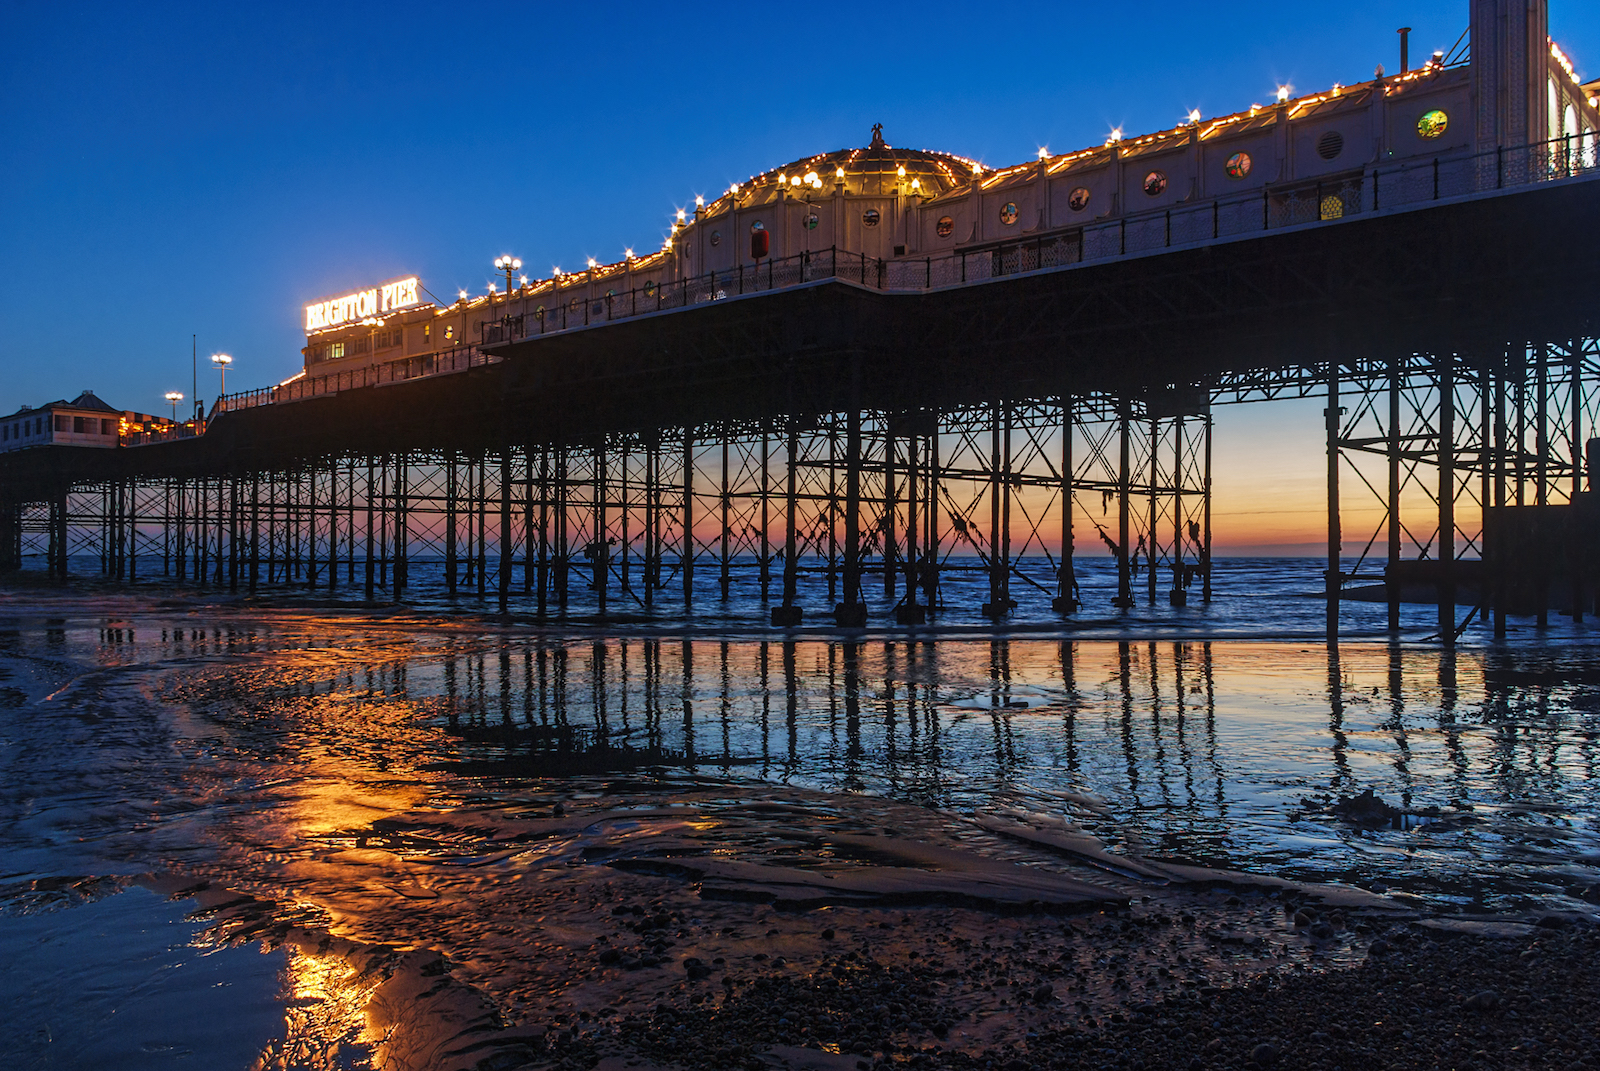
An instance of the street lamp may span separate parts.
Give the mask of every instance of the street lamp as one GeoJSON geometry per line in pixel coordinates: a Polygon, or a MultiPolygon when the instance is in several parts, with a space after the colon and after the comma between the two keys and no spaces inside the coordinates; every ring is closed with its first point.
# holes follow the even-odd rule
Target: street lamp
{"type": "Polygon", "coordinates": [[[496,257],[494,262],[496,269],[504,272],[506,277],[506,292],[508,299],[513,290],[513,273],[520,269],[522,265],[521,259],[507,255],[496,257]]]}
{"type": "Polygon", "coordinates": [[[211,361],[219,368],[219,397],[225,396],[225,374],[227,366],[232,363],[233,357],[224,353],[212,354],[211,361]]]}
{"type": "Polygon", "coordinates": [[[172,408],[172,418],[174,423],[176,423],[176,403],[184,399],[184,393],[174,391],[170,391],[165,394],[165,398],[170,404],[172,408]]]}

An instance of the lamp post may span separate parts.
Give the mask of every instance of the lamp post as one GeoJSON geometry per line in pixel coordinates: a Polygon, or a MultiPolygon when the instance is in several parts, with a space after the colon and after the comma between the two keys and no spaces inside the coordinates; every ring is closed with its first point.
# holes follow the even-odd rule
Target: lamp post
{"type": "Polygon", "coordinates": [[[513,274],[522,267],[521,259],[506,255],[495,258],[494,264],[496,269],[504,272],[506,279],[506,293],[508,301],[513,289],[513,274]]]}
{"type": "Polygon", "coordinates": [[[223,353],[212,354],[211,361],[219,368],[219,399],[225,395],[225,375],[226,369],[233,359],[230,355],[223,353]]]}
{"type": "Polygon", "coordinates": [[[172,408],[172,415],[173,423],[176,424],[176,406],[177,402],[183,400],[184,396],[182,392],[170,391],[165,394],[165,398],[170,404],[172,408]]]}

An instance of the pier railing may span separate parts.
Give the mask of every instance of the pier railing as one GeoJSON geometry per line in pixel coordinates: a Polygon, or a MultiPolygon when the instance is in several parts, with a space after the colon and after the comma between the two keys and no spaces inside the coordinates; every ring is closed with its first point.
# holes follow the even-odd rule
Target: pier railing
{"type": "Polygon", "coordinates": [[[786,289],[835,278],[880,291],[915,292],[970,285],[1008,276],[1105,261],[1302,226],[1334,223],[1351,217],[1423,207],[1436,202],[1519,189],[1600,171],[1600,134],[1571,135],[1531,145],[1418,159],[1312,180],[1267,185],[1253,191],[1175,205],[929,256],[882,259],[832,248],[803,252],[679,280],[647,282],[624,291],[596,292],[598,284],[583,281],[516,315],[484,322],[481,343],[321,376],[300,376],[277,386],[223,396],[212,414],[312,398],[361,388],[462,371],[501,360],[481,348],[706,304],[738,296],[786,289]]]}

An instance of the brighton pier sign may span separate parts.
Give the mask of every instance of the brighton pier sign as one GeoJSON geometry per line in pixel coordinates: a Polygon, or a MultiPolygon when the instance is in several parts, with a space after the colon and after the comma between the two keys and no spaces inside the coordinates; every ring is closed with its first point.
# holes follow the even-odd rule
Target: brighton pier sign
{"type": "Polygon", "coordinates": [[[305,305],[306,331],[315,331],[380,316],[385,313],[419,304],[419,283],[415,276],[382,285],[378,287],[311,304],[305,305]]]}

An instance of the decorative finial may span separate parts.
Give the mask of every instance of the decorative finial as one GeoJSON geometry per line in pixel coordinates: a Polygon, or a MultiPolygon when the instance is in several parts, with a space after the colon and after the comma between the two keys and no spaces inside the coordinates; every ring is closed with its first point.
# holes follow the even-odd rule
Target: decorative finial
{"type": "Polygon", "coordinates": [[[869,148],[886,148],[887,146],[882,135],[883,127],[881,123],[875,123],[872,128],[872,137],[869,148]]]}

